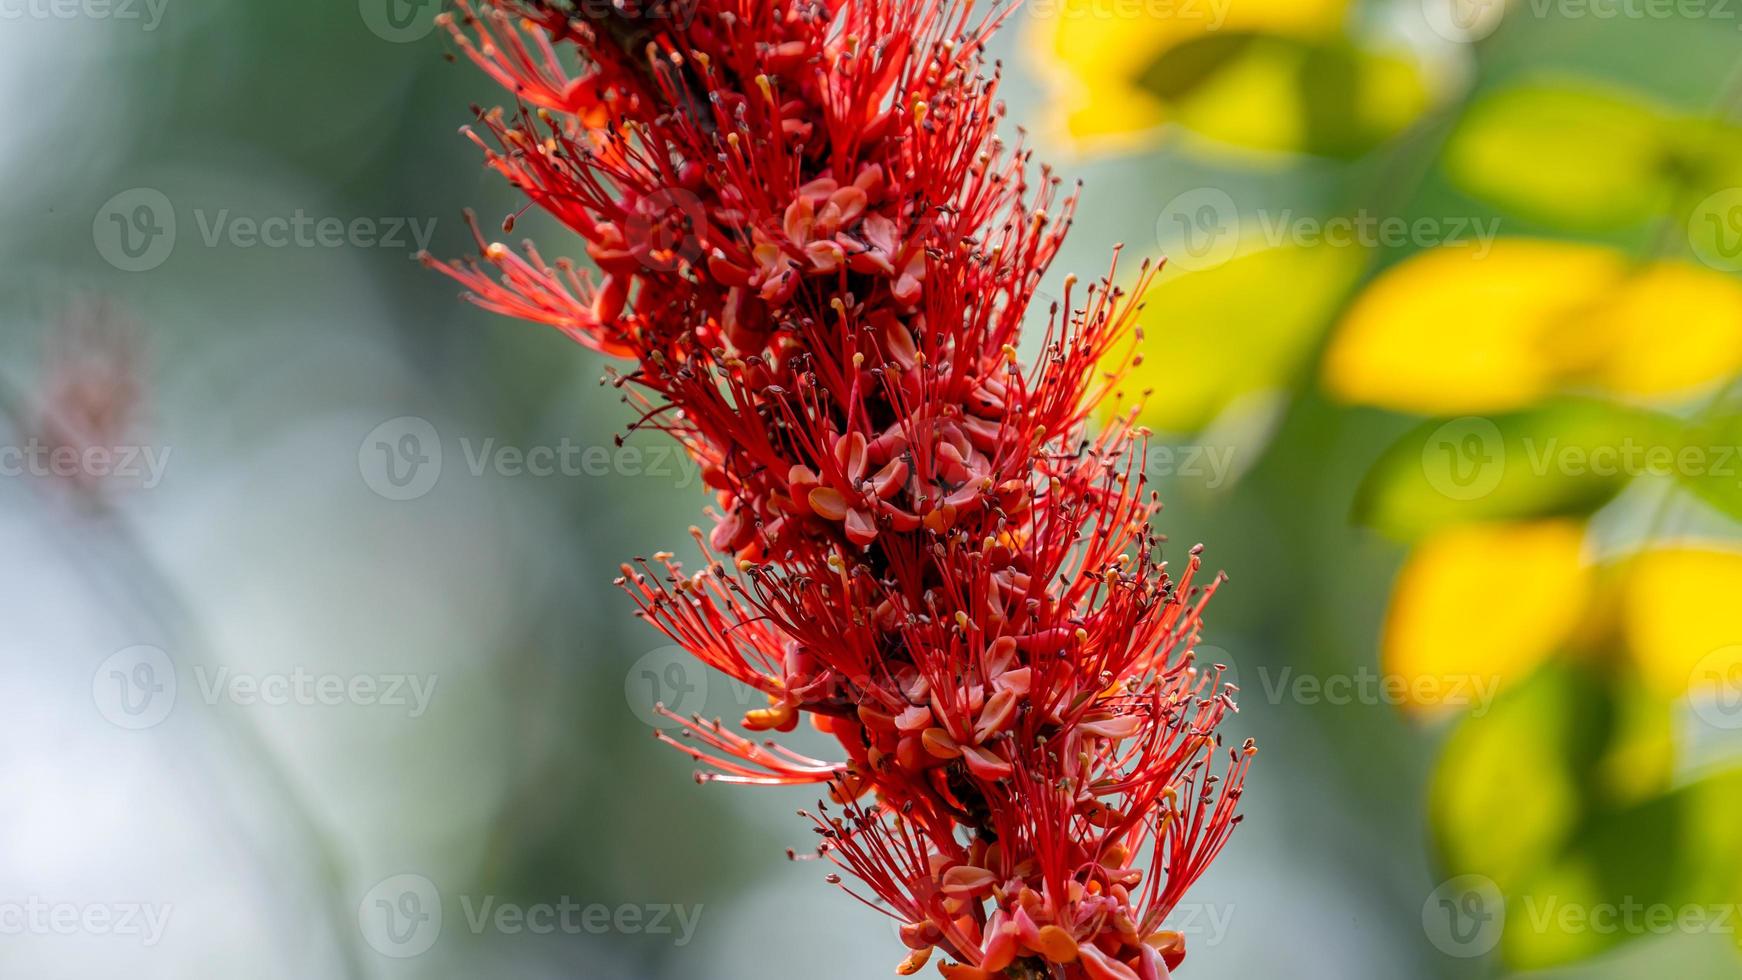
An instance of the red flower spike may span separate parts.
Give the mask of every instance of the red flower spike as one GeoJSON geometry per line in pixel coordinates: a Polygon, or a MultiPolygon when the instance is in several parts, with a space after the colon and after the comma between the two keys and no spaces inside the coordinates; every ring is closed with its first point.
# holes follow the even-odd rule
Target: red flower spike
{"type": "Polygon", "coordinates": [[[1161,923],[1228,840],[1253,747],[1249,741],[1214,773],[1234,689],[1192,658],[1202,612],[1215,584],[1198,587],[1199,553],[1172,572],[1158,559],[1140,435],[1128,418],[1090,435],[1086,416],[1119,382],[1097,367],[1134,338],[1135,308],[1111,276],[1085,289],[1070,276],[1032,367],[1015,355],[1024,314],[1070,223],[1076,197],[994,133],[1005,112],[982,65],[982,44],[1010,8],[941,0],[620,0],[609,14],[532,0],[458,0],[444,23],[463,52],[511,91],[521,107],[483,112],[471,134],[491,166],[580,237],[599,275],[479,238],[479,259],[429,263],[460,281],[479,306],[548,325],[633,367],[616,380],[642,412],[636,427],[667,431],[695,457],[720,506],[710,530],[693,532],[708,564],[692,574],[667,555],[626,568],[620,582],[652,623],[702,661],[768,696],[741,724],[754,733],[789,732],[804,718],[841,743],[843,762],[818,761],[696,717],[660,737],[706,766],[702,781],[828,787],[813,819],[824,855],[862,884],[848,893],[900,921],[908,975],[937,958],[944,976],[1112,980],[1165,979],[1185,950],[1161,923]]]}

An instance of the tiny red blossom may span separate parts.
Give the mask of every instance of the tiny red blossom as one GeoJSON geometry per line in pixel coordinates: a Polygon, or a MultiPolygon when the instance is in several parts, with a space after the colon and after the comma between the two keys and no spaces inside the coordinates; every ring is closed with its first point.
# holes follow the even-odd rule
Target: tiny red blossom
{"type": "Polygon", "coordinates": [[[937,954],[946,977],[1159,980],[1181,961],[1184,940],[1162,923],[1228,839],[1253,745],[1230,750],[1226,774],[1212,772],[1233,690],[1191,656],[1206,600],[1197,550],[1177,573],[1159,559],[1139,434],[1127,418],[1091,435],[1087,417],[1118,383],[1099,366],[1132,356],[1136,307],[1110,277],[1085,289],[1068,277],[1033,366],[1018,360],[1020,327],[1075,209],[1056,177],[999,138],[998,72],[984,73],[983,44],[1009,10],[949,0],[624,0],[598,10],[557,2],[460,0],[445,22],[460,49],[516,95],[519,109],[484,111],[473,135],[493,168],[583,239],[597,273],[479,239],[480,259],[432,264],[461,281],[479,306],[548,325],[631,366],[615,379],[642,411],[636,426],[669,432],[694,456],[719,503],[709,530],[695,532],[707,565],[691,573],[666,554],[625,568],[621,581],[649,620],[705,663],[767,695],[741,723],[751,733],[790,732],[804,719],[839,742],[844,761],[819,761],[702,718],[682,719],[681,738],[659,735],[708,767],[699,779],[752,784],[825,784],[830,798],[813,813],[822,854],[864,884],[853,895],[901,921],[908,974],[937,954]]]}

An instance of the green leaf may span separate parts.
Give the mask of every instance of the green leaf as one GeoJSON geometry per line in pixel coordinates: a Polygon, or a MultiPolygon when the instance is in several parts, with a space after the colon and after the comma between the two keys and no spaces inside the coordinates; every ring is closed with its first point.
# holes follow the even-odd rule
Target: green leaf
{"type": "Polygon", "coordinates": [[[1703,780],[1678,792],[1684,816],[1680,855],[1686,891],[1700,900],[1719,902],[1742,902],[1742,821],[1736,818],[1742,811],[1742,770],[1734,770],[1703,780]]]}
{"type": "Polygon", "coordinates": [[[1713,777],[1636,805],[1594,814],[1565,851],[1535,874],[1525,887],[1507,895],[1507,918],[1501,950],[1508,964],[1519,969],[1544,969],[1580,961],[1639,939],[1676,932],[1711,931],[1734,936],[1736,904],[1742,900],[1742,820],[1742,770],[1713,777]]]}
{"type": "Polygon", "coordinates": [[[1195,88],[1247,52],[1258,39],[1258,35],[1236,32],[1216,32],[1172,46],[1142,73],[1140,84],[1165,100],[1177,101],[1188,97],[1195,88]]]}
{"type": "MultiPolygon", "coordinates": [[[[1679,859],[1667,867],[1661,858],[1674,842],[1709,841],[1727,855],[1742,844],[1742,831],[1720,821],[1692,822],[1680,794],[1664,797],[1675,763],[1672,704],[1654,697],[1610,657],[1597,662],[1554,662],[1505,692],[1487,712],[1472,712],[1452,734],[1433,775],[1430,816],[1444,871],[1456,881],[1486,881],[1504,897],[1506,914],[1500,948],[1511,965],[1533,967],[1560,964],[1601,950],[1577,919],[1602,905],[1623,903],[1627,897],[1686,893],[1691,862],[1679,859]]],[[[1734,865],[1715,878],[1736,878],[1734,865]]]]}
{"type": "Polygon", "coordinates": [[[1692,203],[1711,194],[1742,185],[1742,127],[1726,120],[1702,118],[1681,121],[1668,129],[1671,165],[1692,203]]]}
{"type": "Polygon", "coordinates": [[[1141,419],[1162,432],[1193,433],[1216,421],[1228,407],[1246,398],[1286,387],[1308,356],[1336,308],[1363,268],[1367,250],[1326,244],[1266,246],[1262,229],[1248,226],[1229,239],[1231,255],[1218,261],[1218,252],[1193,269],[1190,262],[1168,265],[1145,296],[1139,323],[1143,331],[1142,363],[1132,368],[1122,389],[1133,394],[1148,390],[1141,419]],[[1289,296],[1289,302],[1275,302],[1278,295],[1289,296]]]}
{"type": "Polygon", "coordinates": [[[1357,522],[1407,540],[1455,523],[1589,514],[1608,502],[1637,474],[1618,455],[1629,445],[1662,445],[1675,438],[1676,425],[1667,418],[1633,408],[1589,399],[1560,399],[1517,413],[1488,417],[1476,416],[1424,422],[1388,449],[1368,473],[1357,493],[1352,516],[1357,522]]]}
{"type": "MultiPolygon", "coordinates": [[[[1711,917],[1742,899],[1742,769],[1674,789],[1676,707],[1672,701],[1656,696],[1623,666],[1624,659],[1609,652],[1551,663],[1521,684],[1507,688],[1488,712],[1472,712],[1451,735],[1432,778],[1430,816],[1444,871],[1456,882],[1486,882],[1503,897],[1505,914],[1498,949],[1508,966],[1522,971],[1576,963],[1636,939],[1666,934],[1690,908],[1711,917]]],[[[1716,932],[1728,924],[1714,918],[1706,924],[1716,932]]]]}
{"type": "Polygon", "coordinates": [[[1508,895],[1506,928],[1500,951],[1507,964],[1517,969],[1539,969],[1563,965],[1595,956],[1616,946],[1625,938],[1619,921],[1610,929],[1610,909],[1619,918],[1624,904],[1654,902],[1674,892],[1675,870],[1661,858],[1680,834],[1678,809],[1672,798],[1666,797],[1598,819],[1557,859],[1538,872],[1526,886],[1508,895]]]}
{"type": "Polygon", "coordinates": [[[1685,486],[1714,507],[1734,518],[1742,521],[1742,415],[1730,415],[1694,426],[1683,440],[1683,449],[1674,468],[1677,476],[1685,486]]]}
{"type": "Polygon", "coordinates": [[[1346,159],[1358,157],[1390,138],[1412,119],[1413,113],[1399,114],[1381,107],[1384,97],[1405,93],[1406,103],[1419,99],[1418,109],[1426,109],[1425,90],[1417,91],[1424,82],[1414,66],[1402,60],[1344,42],[1323,44],[1309,49],[1299,70],[1298,85],[1305,124],[1302,144],[1307,152],[1328,157],[1346,159]]]}
{"type": "Polygon", "coordinates": [[[1452,181],[1467,193],[1502,208],[1555,227],[1585,231],[1632,226],[1656,216],[1672,201],[1678,175],[1669,141],[1673,123],[1663,112],[1631,92],[1580,82],[1546,80],[1515,85],[1484,96],[1469,109],[1447,147],[1445,166],[1452,181]]]}
{"type": "Polygon", "coordinates": [[[1430,793],[1430,815],[1443,869],[1450,875],[1478,875],[1490,879],[1508,892],[1537,869],[1544,857],[1559,850],[1568,841],[1581,818],[1584,806],[1571,756],[1581,703],[1570,671],[1552,664],[1511,688],[1485,713],[1478,709],[1463,720],[1448,741],[1434,773],[1430,793]]]}
{"type": "Polygon", "coordinates": [[[1632,676],[1604,665],[1559,662],[1546,665],[1521,683],[1507,688],[1492,705],[1472,711],[1449,738],[1433,777],[1430,808],[1438,846],[1449,873],[1483,875],[1509,891],[1525,881],[1573,839],[1590,815],[1631,806],[1662,792],[1672,774],[1676,751],[1671,704],[1648,693],[1632,676]]]}

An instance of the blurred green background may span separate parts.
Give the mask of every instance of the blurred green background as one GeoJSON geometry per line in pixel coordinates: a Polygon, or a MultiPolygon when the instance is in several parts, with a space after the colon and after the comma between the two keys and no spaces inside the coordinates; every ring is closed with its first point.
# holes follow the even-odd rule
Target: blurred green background
{"type": "MultiPolygon", "coordinates": [[[[685,545],[706,501],[693,469],[646,435],[615,443],[632,414],[599,379],[606,363],[553,332],[484,315],[409,257],[468,251],[462,205],[493,222],[521,206],[454,129],[503,96],[434,30],[434,2],[260,4],[143,0],[0,0],[0,85],[14,109],[0,151],[0,315],[5,319],[0,457],[0,974],[25,977],[882,977],[901,956],[895,931],[783,854],[807,846],[806,793],[695,786],[688,761],[649,738],[652,702],[732,718],[753,698],[683,660],[609,584],[624,558],[685,545]]],[[[1078,224],[1052,279],[1104,270],[1113,243],[1172,262],[1149,300],[1143,387],[1165,534],[1228,572],[1198,656],[1231,665],[1244,694],[1232,731],[1262,746],[1236,840],[1179,912],[1190,978],[1742,976],[1742,755],[1742,413],[1732,381],[1742,365],[1742,10],[1716,1],[1039,0],[1000,37],[1012,117],[1063,172],[1088,180],[1078,224]]],[[[552,223],[530,214],[515,229],[553,255],[578,253],[552,223]]]]}

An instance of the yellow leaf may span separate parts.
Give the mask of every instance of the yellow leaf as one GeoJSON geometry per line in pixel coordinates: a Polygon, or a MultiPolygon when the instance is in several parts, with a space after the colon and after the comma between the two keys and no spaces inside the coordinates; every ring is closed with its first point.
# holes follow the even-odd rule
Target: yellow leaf
{"type": "MultiPolygon", "coordinates": [[[[1231,32],[1264,33],[1303,38],[1327,37],[1338,33],[1343,25],[1351,5],[1349,0],[1245,0],[1240,3],[1213,4],[1200,5],[1211,11],[1210,19],[1220,16],[1221,22],[1208,29],[1231,32]]],[[[1180,0],[1180,9],[1190,9],[1193,5],[1186,0],[1180,0]]],[[[1083,0],[1092,5],[1096,0],[1083,0]]]]}
{"type": "Polygon", "coordinates": [[[1228,38],[1189,42],[1173,50],[1145,76],[1147,89],[1169,98],[1174,120],[1216,146],[1205,149],[1313,154],[1337,157],[1355,157],[1405,128],[1430,106],[1432,98],[1424,68],[1408,53],[1363,48],[1345,41],[1316,42],[1265,35],[1245,38],[1237,43],[1228,38]]]}
{"type": "Polygon", "coordinates": [[[1176,120],[1200,135],[1233,146],[1268,152],[1287,152],[1301,148],[1308,138],[1306,115],[1298,110],[1298,90],[1307,52],[1296,46],[1262,43],[1251,45],[1246,54],[1202,81],[1176,108],[1176,120]]]}
{"type": "Polygon", "coordinates": [[[1426,414],[1481,413],[1519,409],[1567,389],[1593,388],[1630,399],[1673,399],[1693,394],[1742,370],[1742,284],[1719,272],[1676,259],[1635,266],[1619,251],[1596,245],[1503,238],[1486,251],[1479,242],[1444,246],[1415,255],[1380,275],[1347,311],[1324,361],[1324,384],[1333,395],[1346,401],[1426,414]]]}
{"type": "Polygon", "coordinates": [[[1551,521],[1530,523],[1461,525],[1423,540],[1408,560],[1395,585],[1382,641],[1383,668],[1387,677],[1396,677],[1413,707],[1426,710],[1472,707],[1471,698],[1490,696],[1497,688],[1534,670],[1571,634],[1583,614],[1592,585],[1592,570],[1584,555],[1583,528],[1575,522],[1551,521]]]}
{"type": "Polygon", "coordinates": [[[1430,107],[1433,97],[1428,78],[1417,63],[1399,53],[1374,52],[1364,63],[1365,82],[1361,87],[1354,115],[1370,127],[1389,133],[1401,131],[1430,107]]]}
{"type": "Polygon", "coordinates": [[[1677,696],[1737,676],[1732,672],[1742,665],[1742,559],[1742,552],[1713,545],[1705,547],[1675,547],[1647,551],[1633,558],[1623,583],[1622,617],[1625,637],[1648,682],[1665,696],[1677,696]]]}
{"type": "Polygon", "coordinates": [[[1037,14],[1032,34],[1037,62],[1047,68],[1061,96],[1055,103],[1067,113],[1066,128],[1072,139],[1087,141],[1121,138],[1156,127],[1165,121],[1166,109],[1161,100],[1143,90],[1138,81],[1147,63],[1181,40],[1199,33],[1199,26],[1193,22],[1110,12],[1105,16],[1087,16],[1084,3],[1058,3],[1047,16],[1037,14]]]}
{"type": "MultiPolygon", "coordinates": [[[[1143,422],[1167,432],[1196,432],[1217,419],[1224,409],[1243,396],[1282,387],[1301,366],[1345,291],[1352,285],[1365,260],[1365,249],[1321,244],[1313,246],[1282,245],[1248,250],[1194,272],[1177,265],[1167,266],[1144,298],[1142,362],[1128,372],[1123,390],[1133,395],[1146,390],[1143,422]],[[1288,303],[1275,302],[1277,295],[1288,295],[1288,303]]],[[[1257,229],[1239,236],[1246,243],[1259,238],[1257,229]]]]}
{"type": "Polygon", "coordinates": [[[1059,110],[1066,139],[1086,148],[1119,148],[1143,143],[1170,116],[1166,102],[1143,84],[1145,73],[1173,48],[1198,38],[1259,34],[1309,40],[1337,37],[1350,7],[1350,0],[1243,0],[1235,5],[1183,0],[1160,4],[1112,3],[1103,0],[1044,0],[1030,7],[1032,21],[1028,36],[1032,54],[1058,95],[1050,103],[1059,110]]]}
{"type": "Polygon", "coordinates": [[[1625,273],[1626,259],[1616,251],[1596,246],[1521,239],[1501,239],[1489,249],[1478,243],[1447,245],[1418,254],[1386,271],[1351,305],[1326,356],[1324,371],[1327,390],[1342,400],[1428,414],[1445,414],[1502,411],[1524,407],[1553,392],[1565,370],[1561,358],[1543,342],[1555,324],[1598,296],[1625,273]]]}
{"type": "Polygon", "coordinates": [[[1726,379],[1742,369],[1742,284],[1730,276],[1685,262],[1665,261],[1651,264],[1627,280],[1584,322],[1574,328],[1590,337],[1601,339],[1604,348],[1586,380],[1598,387],[1616,394],[1648,398],[1686,393],[1726,379]]]}

